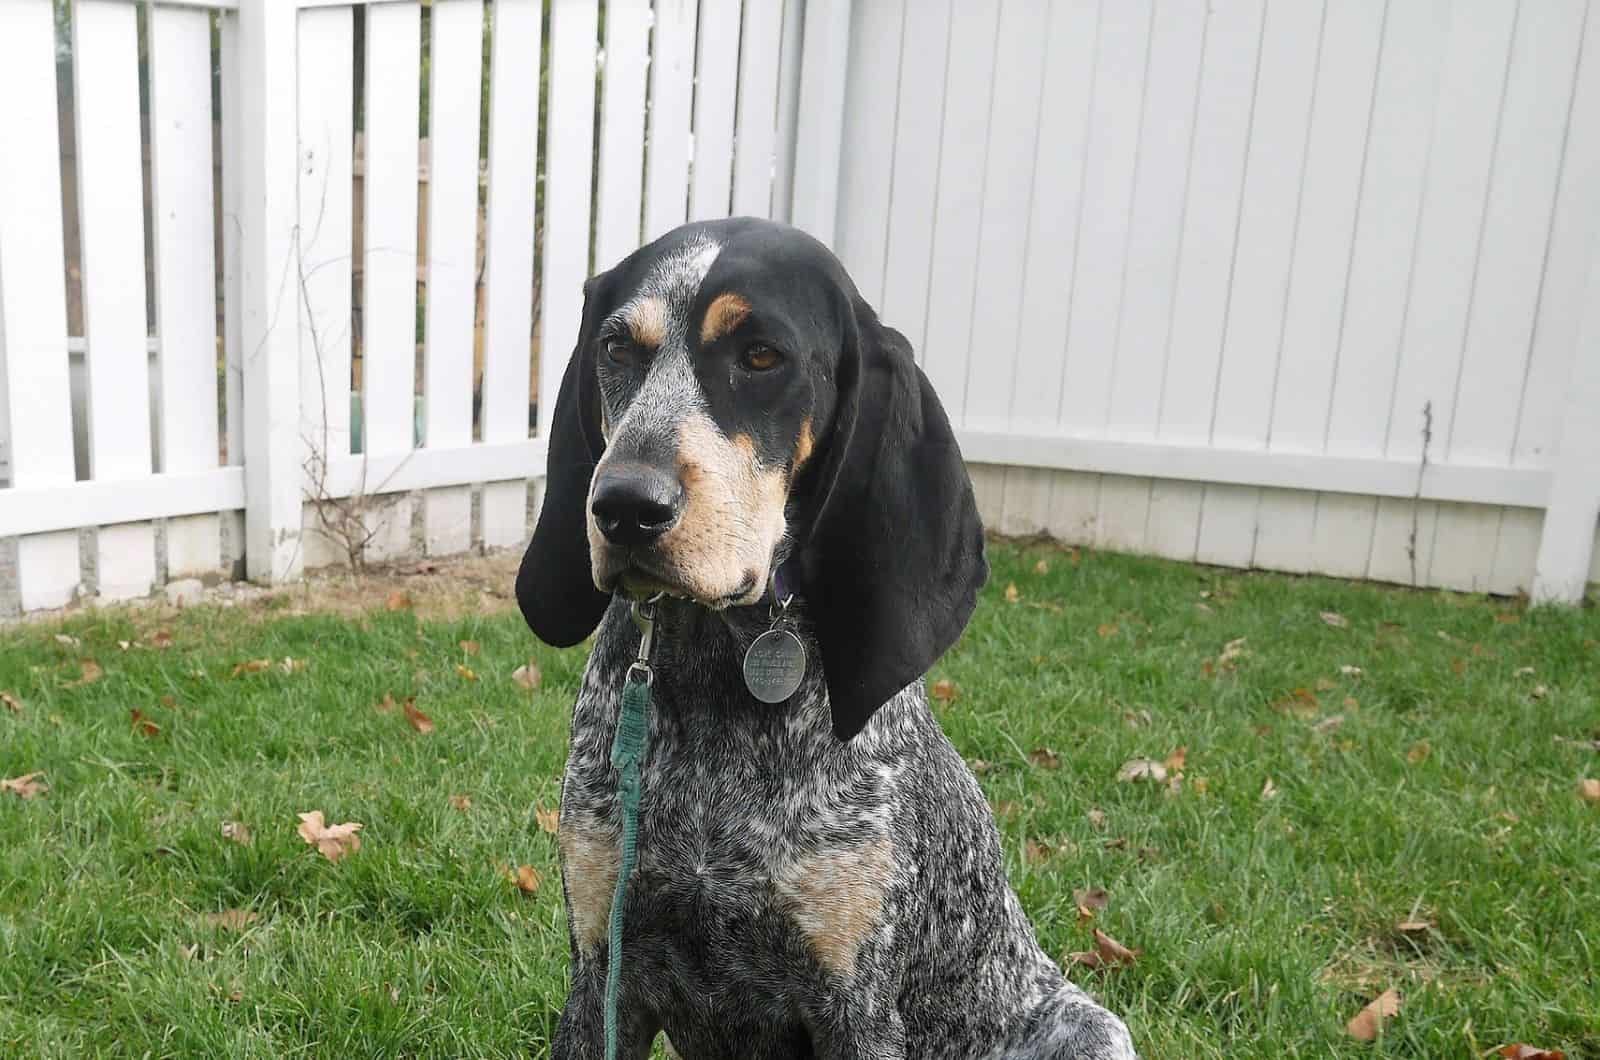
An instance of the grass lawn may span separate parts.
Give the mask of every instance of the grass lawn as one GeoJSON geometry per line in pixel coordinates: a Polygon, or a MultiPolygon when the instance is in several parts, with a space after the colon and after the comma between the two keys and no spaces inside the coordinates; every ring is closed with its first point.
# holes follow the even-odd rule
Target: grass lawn
{"type": "MultiPolygon", "coordinates": [[[[1072,974],[1126,1018],[1146,1058],[1475,1057],[1513,1041],[1600,1059],[1600,807],[1579,795],[1579,779],[1600,774],[1600,612],[1530,612],[1508,601],[1201,568],[1145,559],[996,544],[994,578],[966,638],[936,669],[941,720],[988,790],[1006,840],[1011,877],[1052,955],[1090,949],[1093,926],[1142,953],[1133,967],[1072,974]],[[1349,1039],[1345,1022],[1389,986],[1405,1000],[1378,1043],[1349,1039]],[[1164,761],[1182,747],[1182,787],[1116,779],[1129,759],[1164,761]],[[1081,924],[1074,889],[1105,887],[1108,904],[1081,924]]],[[[554,842],[537,815],[556,804],[570,706],[585,656],[538,647],[506,599],[467,592],[447,606],[324,612],[296,590],[230,609],[107,611],[0,631],[0,683],[21,709],[0,708],[0,780],[42,770],[50,790],[28,800],[0,791],[0,1056],[543,1056],[564,996],[567,949],[554,842]],[[317,809],[329,823],[362,822],[361,850],[332,863],[297,836],[297,813],[317,809]],[[415,701],[437,727],[419,733],[401,710],[374,709],[386,695],[415,701]],[[526,865],[544,877],[533,895],[508,882],[503,867],[526,865]],[[510,675],[532,657],[544,673],[541,690],[524,691],[510,675]],[[248,828],[249,845],[223,836],[224,821],[248,828]],[[276,661],[261,672],[233,672],[254,658],[276,661]]]]}

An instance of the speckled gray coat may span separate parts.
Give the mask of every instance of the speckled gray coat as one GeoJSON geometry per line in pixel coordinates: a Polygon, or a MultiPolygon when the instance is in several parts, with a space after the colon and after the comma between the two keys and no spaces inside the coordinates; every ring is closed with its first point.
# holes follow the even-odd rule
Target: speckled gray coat
{"type": "MultiPolygon", "coordinates": [[[[801,690],[787,703],[766,707],[749,696],[739,676],[744,647],[769,624],[765,607],[713,611],[668,600],[661,605],[654,660],[657,675],[643,779],[638,868],[627,889],[621,1016],[622,1057],[643,1058],[661,1030],[684,1060],[771,1060],[881,1058],[1122,1060],[1136,1055],[1123,1023],[1066,980],[1042,949],[1006,880],[994,820],[978,784],[937,724],[919,681],[882,707],[854,740],[841,744],[830,727],[827,692],[814,663],[801,690]]],[[[605,924],[615,880],[619,815],[616,773],[609,760],[625,673],[639,642],[625,604],[616,602],[603,619],[576,706],[561,808],[561,843],[573,947],[572,992],[554,1044],[556,1060],[587,1060],[603,1056],[603,1002],[607,963],[605,924]]]]}

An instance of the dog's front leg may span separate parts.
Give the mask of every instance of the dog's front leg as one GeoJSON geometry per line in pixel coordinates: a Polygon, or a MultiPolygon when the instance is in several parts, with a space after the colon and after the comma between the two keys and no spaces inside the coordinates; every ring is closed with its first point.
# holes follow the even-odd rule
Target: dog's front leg
{"type": "MultiPolygon", "coordinates": [[[[575,962],[571,990],[559,1022],[552,1050],[552,1060],[604,1060],[604,1004],[607,970],[604,950],[592,957],[575,962]]],[[[619,1006],[618,1060],[646,1060],[657,1029],[631,995],[626,975],[623,981],[619,1006]]]]}
{"type": "Polygon", "coordinates": [[[825,1012],[812,1011],[809,1027],[817,1060],[907,1060],[906,1033],[899,1014],[892,1003],[879,999],[869,1005],[863,996],[844,1001],[835,1000],[825,1012]]]}

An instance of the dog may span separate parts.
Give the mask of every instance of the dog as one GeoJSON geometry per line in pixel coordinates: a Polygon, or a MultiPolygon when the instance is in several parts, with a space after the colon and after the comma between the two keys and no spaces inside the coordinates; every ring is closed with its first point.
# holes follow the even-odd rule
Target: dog
{"type": "Polygon", "coordinates": [[[659,596],[636,871],[626,883],[617,1055],[644,1060],[659,1033],[688,1060],[1068,1060],[1137,1058],[1125,1024],[1068,981],[1042,950],[1005,875],[998,833],[982,790],[931,714],[921,677],[964,630],[988,571],[973,490],[948,420],[904,336],[880,323],[835,257],[812,237],[776,222],[739,218],[681,226],[586,282],[580,333],[555,404],[540,519],[516,578],[517,601],[533,633],[550,644],[570,647],[597,632],[573,714],[557,836],[572,955],[571,989],[552,1046],[556,1060],[602,1058],[608,926],[620,865],[618,774],[610,759],[625,678],[641,644],[629,601],[659,596]],[[801,639],[807,660],[797,689],[782,703],[759,702],[741,676],[746,651],[777,617],[801,639]]]}

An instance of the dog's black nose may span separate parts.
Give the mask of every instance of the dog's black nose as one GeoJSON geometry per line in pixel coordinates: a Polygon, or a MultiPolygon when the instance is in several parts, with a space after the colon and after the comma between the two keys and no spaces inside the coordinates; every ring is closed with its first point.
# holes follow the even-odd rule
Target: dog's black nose
{"type": "Polygon", "coordinates": [[[604,470],[595,486],[591,507],[601,533],[614,544],[632,546],[646,544],[670,529],[677,519],[682,488],[676,477],[641,464],[620,464],[604,470]]]}

